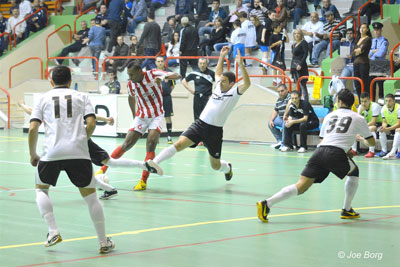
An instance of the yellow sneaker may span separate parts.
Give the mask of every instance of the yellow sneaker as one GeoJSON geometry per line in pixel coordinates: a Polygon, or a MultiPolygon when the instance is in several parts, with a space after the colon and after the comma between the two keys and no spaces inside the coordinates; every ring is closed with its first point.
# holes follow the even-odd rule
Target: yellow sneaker
{"type": "Polygon", "coordinates": [[[136,191],[141,191],[146,190],[146,183],[141,180],[140,180],[134,188],[133,190],[136,191]]]}
{"type": "Polygon", "coordinates": [[[104,174],[104,173],[100,168],[99,170],[95,172],[94,176],[96,176],[100,174],[104,174]]]}

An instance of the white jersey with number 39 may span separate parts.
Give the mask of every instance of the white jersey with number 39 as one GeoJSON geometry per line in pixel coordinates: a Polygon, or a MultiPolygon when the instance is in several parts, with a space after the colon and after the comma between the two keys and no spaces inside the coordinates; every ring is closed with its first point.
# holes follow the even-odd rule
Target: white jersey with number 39
{"type": "Polygon", "coordinates": [[[41,157],[41,161],[49,161],[73,159],[90,159],[88,148],[88,140],[84,123],[84,119],[90,115],[95,115],[94,110],[88,96],[82,93],[72,90],[64,88],[57,88],[51,90],[42,96],[39,101],[35,104],[30,120],[35,120],[39,122],[44,122],[45,134],[45,139],[43,143],[43,153],[41,157]]]}
{"type": "Polygon", "coordinates": [[[365,118],[353,111],[348,109],[341,108],[325,116],[320,133],[320,137],[323,138],[322,142],[317,146],[333,146],[341,148],[346,152],[350,149],[353,143],[355,142],[357,134],[359,134],[365,138],[369,138],[372,136],[367,124],[365,118]]]}

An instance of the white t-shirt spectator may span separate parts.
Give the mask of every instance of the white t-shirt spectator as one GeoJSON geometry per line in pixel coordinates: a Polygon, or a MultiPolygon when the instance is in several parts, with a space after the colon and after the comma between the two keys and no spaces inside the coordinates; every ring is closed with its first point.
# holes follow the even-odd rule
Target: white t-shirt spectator
{"type": "Polygon", "coordinates": [[[231,35],[231,41],[232,45],[239,44],[245,44],[246,38],[246,33],[242,28],[238,28],[234,30],[231,35]]]}
{"type": "MultiPolygon", "coordinates": [[[[7,28],[6,32],[10,33],[14,33],[13,31],[16,24],[24,19],[22,16],[20,16],[17,18],[16,18],[12,16],[8,20],[7,28]]],[[[15,30],[17,32],[15,32],[16,34],[23,33],[25,32],[26,26],[26,21],[24,21],[24,22],[18,25],[15,30]]]]}
{"type": "Polygon", "coordinates": [[[21,17],[24,18],[25,18],[26,15],[31,13],[32,11],[32,4],[29,0],[25,0],[21,2],[19,6],[19,12],[21,17]]]}
{"type": "MultiPolygon", "coordinates": [[[[302,30],[304,30],[308,32],[323,34],[323,23],[320,21],[316,22],[318,23],[312,23],[310,20],[303,25],[302,30]]],[[[320,41],[320,37],[319,39],[314,33],[314,35],[313,37],[306,35],[304,35],[304,37],[307,43],[315,42],[316,41],[320,41]]]]}
{"type": "Polygon", "coordinates": [[[257,45],[256,40],[256,32],[254,24],[249,20],[245,20],[242,24],[241,22],[241,27],[246,34],[245,47],[253,47],[257,45]]]}

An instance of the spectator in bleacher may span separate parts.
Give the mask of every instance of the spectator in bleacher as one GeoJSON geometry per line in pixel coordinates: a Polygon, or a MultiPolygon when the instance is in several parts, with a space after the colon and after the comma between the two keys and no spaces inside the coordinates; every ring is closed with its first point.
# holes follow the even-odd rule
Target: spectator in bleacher
{"type": "MultiPolygon", "coordinates": [[[[248,9],[247,8],[243,6],[243,4],[242,0],[235,0],[235,3],[236,5],[234,10],[232,10],[227,18],[229,18],[228,22],[232,23],[238,19],[239,19],[239,13],[243,11],[247,13],[248,13],[248,9]]],[[[225,24],[225,21],[224,22],[225,24]]]]}
{"type": "MultiPolygon", "coordinates": [[[[309,76],[308,68],[307,65],[306,60],[308,52],[308,47],[307,43],[304,39],[303,32],[299,29],[295,29],[293,32],[293,37],[295,42],[292,46],[292,59],[290,71],[296,85],[299,77],[304,76],[309,76]]],[[[302,95],[305,101],[309,101],[307,86],[307,79],[303,79],[300,83],[300,95],[302,95]]]]}
{"type": "Polygon", "coordinates": [[[293,29],[297,29],[296,28],[302,16],[307,16],[308,12],[307,0],[293,0],[291,6],[287,6],[290,16],[294,17],[293,29]]]}
{"type": "MultiPolygon", "coordinates": [[[[7,18],[4,17],[2,12],[0,10],[0,34],[4,33],[6,31],[7,27],[7,18]]],[[[8,36],[3,36],[1,37],[0,38],[0,56],[4,55],[3,54],[3,52],[6,48],[8,44],[8,36]]]]}
{"type": "Polygon", "coordinates": [[[97,18],[101,20],[101,26],[105,28],[106,30],[106,35],[109,36],[110,36],[110,28],[108,24],[108,20],[107,17],[108,15],[107,10],[107,6],[104,4],[103,3],[100,7],[100,11],[96,16],[95,18],[97,18]]]}
{"type": "Polygon", "coordinates": [[[19,5],[19,10],[20,16],[24,18],[32,12],[32,3],[28,0],[22,0],[19,5]]]}
{"type": "Polygon", "coordinates": [[[372,15],[380,13],[380,5],[379,1],[373,0],[372,0],[365,6],[364,6],[360,13],[361,17],[362,16],[366,15],[368,20],[368,25],[372,24],[371,23],[371,19],[372,15]]]}
{"type": "Polygon", "coordinates": [[[199,33],[199,37],[205,36],[203,35],[205,34],[211,34],[212,31],[215,27],[215,20],[218,16],[219,17],[223,20],[227,17],[227,15],[224,9],[220,8],[220,0],[213,0],[212,4],[213,8],[213,9],[209,15],[209,19],[208,17],[209,22],[204,26],[199,28],[198,35],[199,33]]]}
{"type": "Polygon", "coordinates": [[[283,0],[277,0],[277,6],[275,10],[277,15],[276,20],[277,21],[280,23],[281,23],[282,29],[286,29],[287,23],[287,18],[288,14],[287,9],[284,5],[283,0]]]}
{"type": "Polygon", "coordinates": [[[18,9],[19,9],[18,5],[16,1],[17,0],[10,0],[10,4],[11,4],[9,11],[9,14],[13,15],[12,14],[13,9],[17,8],[18,9]]]}
{"type": "Polygon", "coordinates": [[[135,31],[137,24],[141,22],[145,22],[147,18],[147,9],[145,0],[133,0],[132,5],[131,13],[132,17],[128,21],[127,30],[130,35],[135,35],[135,31]]]}
{"type": "Polygon", "coordinates": [[[87,10],[92,7],[96,7],[97,3],[101,0],[83,0],[83,6],[80,12],[82,13],[86,11],[87,10]]]}
{"type": "Polygon", "coordinates": [[[319,17],[317,12],[312,12],[310,16],[310,21],[307,22],[303,25],[302,30],[305,39],[308,45],[308,51],[310,63],[312,63],[311,62],[313,47],[319,43],[321,39],[317,36],[317,32],[320,36],[323,35],[323,29],[324,25],[320,20],[319,22],[319,17]]]}
{"type": "Polygon", "coordinates": [[[380,144],[381,144],[381,151],[376,156],[383,157],[386,159],[391,159],[396,158],[396,152],[400,144],[400,105],[395,102],[394,94],[387,94],[385,97],[385,104],[381,110],[382,122],[382,126],[378,128],[380,144]],[[388,155],[387,151],[387,135],[394,135],[392,149],[388,155]]]}
{"type": "Polygon", "coordinates": [[[341,18],[341,17],[335,5],[331,4],[331,0],[323,0],[323,6],[321,12],[321,16],[320,21],[323,21],[321,22],[325,23],[327,22],[327,18],[325,14],[326,12],[331,11],[333,14],[335,19],[339,20],[340,22],[341,18]]]}
{"type": "MultiPolygon", "coordinates": [[[[81,21],[80,24],[81,28],[82,29],[72,36],[75,41],[74,43],[64,48],[61,52],[57,57],[65,57],[71,52],[79,52],[83,47],[87,46],[88,40],[89,30],[88,25],[86,21],[81,21]]],[[[59,65],[63,63],[63,59],[56,59],[55,62],[59,65]]],[[[73,63],[78,64],[75,62],[80,62],[73,59],[73,63]]]]}
{"type": "MultiPolygon", "coordinates": [[[[46,27],[47,22],[47,18],[46,13],[44,10],[40,10],[40,11],[27,20],[27,28],[25,32],[25,38],[29,37],[29,32],[35,32],[39,31],[45,27],[46,27]]],[[[40,9],[40,4],[39,0],[34,0],[32,4],[33,8],[32,9],[32,13],[33,13],[40,9]]]]}
{"type": "Polygon", "coordinates": [[[292,135],[295,130],[300,130],[300,147],[297,153],[303,153],[307,151],[307,131],[314,129],[319,127],[319,120],[313,109],[311,105],[308,101],[300,99],[300,93],[297,91],[292,91],[291,96],[291,102],[288,114],[288,119],[285,123],[284,136],[284,145],[281,149],[281,152],[285,152],[293,150],[292,135]]]}
{"type": "MultiPolygon", "coordinates": [[[[362,24],[359,29],[359,34],[355,42],[354,51],[353,49],[352,55],[355,56],[353,67],[354,69],[354,77],[358,77],[362,80],[364,84],[364,88],[370,88],[369,76],[370,62],[368,55],[371,47],[371,35],[367,24],[362,24]]],[[[355,85],[358,96],[362,95],[361,94],[361,84],[357,81],[355,81],[355,85]]]]}
{"type": "MultiPolygon", "coordinates": [[[[382,124],[381,108],[380,105],[370,100],[370,96],[368,92],[363,92],[360,97],[360,104],[358,108],[358,114],[362,115],[366,120],[371,133],[376,141],[376,134],[377,128],[381,126],[382,124]]],[[[375,146],[369,146],[369,152],[364,156],[367,158],[373,158],[375,155],[375,146]]],[[[352,147],[351,152],[355,157],[358,154],[357,149],[357,142],[355,142],[352,147]]],[[[362,136],[357,136],[357,141],[363,141],[365,140],[362,136]]]]}
{"type": "Polygon", "coordinates": [[[162,36],[166,36],[165,40],[162,42],[167,43],[171,41],[172,41],[174,32],[178,32],[179,33],[181,29],[181,25],[176,23],[176,21],[174,17],[171,17],[166,24],[165,22],[162,31],[162,36]]]}
{"type": "MultiPolygon", "coordinates": [[[[245,47],[245,56],[251,56],[251,50],[257,46],[256,38],[257,38],[256,34],[256,30],[254,25],[251,21],[247,19],[247,13],[243,11],[239,13],[239,17],[241,24],[241,28],[246,32],[245,47]]],[[[246,64],[246,66],[251,66],[251,64],[246,64]]]]}
{"type": "MultiPolygon", "coordinates": [[[[275,21],[272,25],[273,32],[270,37],[269,44],[271,51],[271,64],[276,67],[280,68],[281,70],[285,71],[286,67],[285,60],[285,43],[289,43],[289,38],[285,29],[281,32],[282,28],[281,23],[275,21]]],[[[274,78],[273,81],[273,86],[277,86],[278,85],[282,82],[280,78],[274,78]]],[[[273,75],[277,75],[277,70],[273,68],[273,75]]]]}
{"type": "Polygon", "coordinates": [[[266,18],[267,18],[267,14],[268,10],[265,6],[264,8],[263,2],[260,0],[254,0],[254,8],[252,9],[251,10],[249,14],[250,16],[254,15],[257,16],[261,23],[265,22],[266,18]]]}
{"type": "MultiPolygon", "coordinates": [[[[340,20],[336,19],[332,11],[327,11],[325,14],[327,20],[323,27],[323,34],[316,33],[316,36],[321,39],[320,43],[314,46],[312,54],[311,63],[311,67],[319,67],[318,63],[319,57],[321,52],[326,49],[326,57],[330,56],[330,34],[333,28],[337,26],[340,22],[340,20]]],[[[332,35],[332,53],[338,49],[340,45],[341,38],[345,35],[346,28],[344,24],[343,24],[336,28],[332,35]]]]}
{"type": "Polygon", "coordinates": [[[148,2],[147,1],[147,6],[150,10],[150,12],[154,13],[156,10],[157,9],[166,4],[166,0],[152,0],[148,2]]]}
{"type": "MultiPolygon", "coordinates": [[[[128,56],[129,54],[129,46],[126,44],[124,42],[123,36],[118,36],[117,39],[117,44],[114,51],[113,56],[128,56]]],[[[107,62],[107,66],[106,69],[109,69],[109,66],[112,66],[112,71],[116,73],[117,71],[122,72],[124,69],[126,65],[125,64],[127,61],[127,59],[111,59],[107,62]]]]}
{"type": "Polygon", "coordinates": [[[129,16],[131,16],[128,9],[126,8],[124,0],[112,0],[109,5],[108,10],[108,24],[110,28],[110,40],[111,38],[109,45],[107,49],[108,53],[111,53],[113,48],[116,44],[117,36],[121,35],[121,29],[120,25],[122,22],[121,17],[122,11],[129,16]]]}
{"type": "MultiPolygon", "coordinates": [[[[95,26],[91,27],[89,31],[89,37],[88,35],[89,41],[89,46],[92,53],[92,56],[97,58],[98,60],[101,52],[104,48],[105,38],[105,30],[106,29],[101,26],[101,20],[97,18],[98,19],[91,19],[95,21],[95,26]]],[[[92,58],[92,64],[93,72],[97,72],[97,65],[96,61],[92,58]]]]}
{"type": "MultiPolygon", "coordinates": [[[[176,0],[175,9],[175,18],[177,22],[177,23],[181,23],[181,18],[185,15],[189,18],[190,9],[191,5],[191,0],[176,0]]],[[[190,20],[193,20],[193,17],[190,17],[190,20]]],[[[167,18],[168,21],[170,17],[173,17],[171,16],[167,18]]]]}
{"type": "MultiPolygon", "coordinates": [[[[345,59],[345,65],[340,75],[340,77],[354,77],[354,65],[353,67],[355,57],[351,54],[354,49],[355,44],[354,35],[354,29],[349,27],[346,31],[346,38],[342,38],[340,46],[345,46],[350,47],[350,53],[345,59]]],[[[348,80],[343,79],[342,81],[343,85],[346,85],[347,81],[348,80]]],[[[353,83],[353,88],[355,88],[354,81],[353,83]]],[[[339,50],[338,49],[340,55],[340,48],[339,50]]]]}
{"type": "MultiPolygon", "coordinates": [[[[145,25],[141,36],[138,43],[139,47],[142,44],[145,49],[145,56],[155,56],[160,51],[161,47],[161,29],[159,25],[155,21],[154,13],[149,12],[147,17],[147,21],[145,25]]],[[[144,67],[149,70],[156,68],[155,61],[154,59],[145,59],[142,65],[142,69],[144,67]]]]}
{"type": "Polygon", "coordinates": [[[231,44],[229,45],[231,46],[230,55],[233,55],[233,59],[235,59],[238,51],[239,50],[241,55],[245,55],[245,50],[246,32],[241,28],[241,24],[239,19],[238,19],[234,21],[233,26],[234,29],[231,35],[230,40],[231,44]]]}
{"type": "MultiPolygon", "coordinates": [[[[276,16],[276,15],[275,11],[268,11],[268,16],[265,21],[262,27],[261,39],[259,45],[260,48],[263,53],[263,56],[262,61],[266,62],[268,61],[269,41],[271,35],[273,31],[272,28],[272,24],[274,20],[275,22],[276,16]]],[[[264,75],[267,75],[268,66],[267,65],[263,65],[262,70],[264,75]]]]}
{"type": "Polygon", "coordinates": [[[212,30],[211,34],[209,39],[204,39],[199,46],[204,50],[207,56],[211,56],[212,51],[214,51],[214,44],[218,44],[222,50],[223,45],[227,45],[226,34],[225,30],[223,27],[223,22],[221,18],[217,17],[215,20],[215,29],[212,30]]]}
{"type": "MultiPolygon", "coordinates": [[[[180,34],[180,56],[197,56],[198,54],[199,38],[197,30],[189,24],[189,21],[188,17],[184,17],[180,20],[183,27],[180,34]]],[[[197,59],[180,59],[180,73],[182,77],[186,77],[186,72],[188,61],[194,70],[197,66],[197,59]]]]}
{"type": "Polygon", "coordinates": [[[48,10],[48,6],[45,2],[45,0],[41,0],[39,1],[40,5],[39,3],[41,9],[42,8],[46,8],[44,9],[48,10]]]}
{"type": "Polygon", "coordinates": [[[189,15],[194,18],[196,25],[197,26],[200,20],[207,20],[209,17],[209,13],[208,6],[206,0],[194,0],[190,2],[189,15]]]}
{"type": "Polygon", "coordinates": [[[120,82],[119,82],[117,77],[116,72],[115,72],[111,70],[107,70],[107,76],[109,81],[105,84],[109,89],[109,94],[120,94],[120,82]]]}
{"type": "MultiPolygon", "coordinates": [[[[12,12],[12,16],[8,19],[7,30],[5,31],[12,34],[12,39],[14,39],[14,26],[18,23],[22,21],[23,21],[24,18],[23,17],[19,15],[19,9],[15,8],[12,12]]],[[[25,21],[18,25],[17,26],[15,30],[16,38],[17,43],[21,42],[24,38],[24,33],[26,29],[27,23],[26,25],[26,21],[25,21]]]]}
{"type": "MultiPolygon", "coordinates": [[[[168,43],[167,52],[167,57],[179,57],[180,55],[180,44],[179,39],[180,41],[180,36],[179,32],[174,32],[172,40],[168,43]]],[[[168,63],[168,67],[175,67],[179,65],[179,59],[169,59],[167,65],[168,63]]]]}
{"type": "MultiPolygon", "coordinates": [[[[131,56],[145,56],[145,50],[142,44],[139,47],[138,43],[137,36],[132,35],[130,39],[131,41],[131,45],[129,46],[129,50],[128,55],[131,56]]],[[[123,66],[123,68],[128,67],[126,66],[140,65],[142,64],[143,60],[144,59],[130,59],[126,60],[123,66]]]]}
{"type": "Polygon", "coordinates": [[[277,87],[277,91],[279,95],[279,97],[275,105],[274,109],[272,113],[269,121],[268,126],[270,130],[274,136],[277,142],[277,143],[272,145],[273,148],[278,149],[280,148],[283,142],[283,138],[284,136],[283,134],[280,129],[282,129],[283,132],[284,130],[284,118],[283,118],[287,105],[291,98],[290,92],[289,91],[285,84],[282,84],[277,87]],[[281,128],[279,129],[277,127],[281,128]]]}

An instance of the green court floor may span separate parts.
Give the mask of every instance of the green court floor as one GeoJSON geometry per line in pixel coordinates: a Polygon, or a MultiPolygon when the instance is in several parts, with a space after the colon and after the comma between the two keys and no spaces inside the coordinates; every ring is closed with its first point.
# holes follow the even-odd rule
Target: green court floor
{"type": "MultiPolygon", "coordinates": [[[[213,171],[209,165],[207,152],[203,147],[182,151],[170,160],[162,163],[165,176],[150,176],[147,191],[135,192],[131,189],[141,177],[141,172],[137,169],[110,168],[107,173],[111,181],[120,191],[116,198],[102,202],[105,210],[107,232],[116,243],[115,252],[105,256],[99,256],[97,242],[86,204],[64,174],[60,177],[58,185],[50,193],[58,226],[64,241],[51,248],[45,248],[43,244],[47,232],[47,228],[36,207],[34,185],[34,168],[30,166],[27,139],[27,135],[20,130],[0,131],[0,266],[192,266],[390,266],[400,266],[400,180],[399,173],[400,161],[383,161],[379,159],[365,159],[362,155],[355,158],[361,170],[359,189],[352,206],[362,214],[360,219],[351,221],[339,219],[344,197],[344,182],[331,175],[322,185],[315,185],[305,194],[277,204],[271,211],[270,223],[261,223],[256,216],[256,202],[273,194],[284,186],[296,182],[312,151],[304,154],[278,152],[266,145],[247,145],[225,142],[223,146],[222,158],[232,162],[235,175],[230,182],[226,182],[223,174],[213,171]]],[[[93,137],[94,141],[111,153],[123,139],[93,137]]],[[[145,159],[145,143],[142,139],[135,147],[123,156],[134,159],[145,159]]],[[[158,151],[167,146],[165,138],[160,140],[158,151]]]]}

